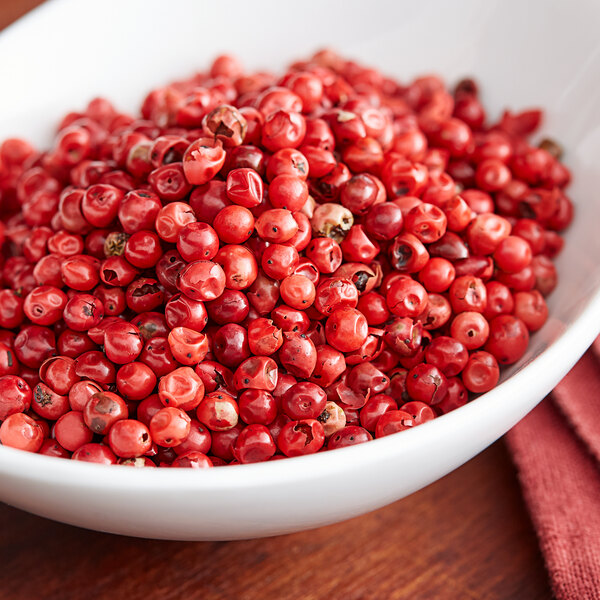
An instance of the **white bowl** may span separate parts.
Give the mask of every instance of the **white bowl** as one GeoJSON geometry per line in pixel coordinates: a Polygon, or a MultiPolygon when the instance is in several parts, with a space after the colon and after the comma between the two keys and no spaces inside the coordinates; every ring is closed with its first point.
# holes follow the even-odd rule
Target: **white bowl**
{"type": "Polygon", "coordinates": [[[493,114],[505,107],[547,107],[546,131],[562,143],[576,179],[570,190],[578,211],[558,263],[560,284],[549,300],[551,318],[533,338],[526,356],[503,375],[503,384],[459,410],[417,428],[356,447],[275,462],[198,471],[118,468],[55,459],[0,447],[0,499],[24,510],[83,527],[135,536],[187,540],[217,540],[268,536],[329,524],[381,507],[413,492],[455,469],[505,433],[545,396],[578,359],[600,330],[600,167],[600,46],[597,35],[600,5],[591,1],[563,3],[543,1],[380,2],[304,0],[300,3],[255,0],[251,3],[188,1],[111,0],[102,2],[62,0],[46,4],[0,35],[0,139],[19,134],[41,144],[48,142],[54,126],[65,111],[82,107],[93,95],[104,94],[122,108],[135,110],[147,89],[205,67],[217,53],[228,50],[240,56],[249,67],[279,68],[325,44],[404,79],[423,72],[439,72],[451,81],[472,74],[481,82],[485,104],[493,114]]]}

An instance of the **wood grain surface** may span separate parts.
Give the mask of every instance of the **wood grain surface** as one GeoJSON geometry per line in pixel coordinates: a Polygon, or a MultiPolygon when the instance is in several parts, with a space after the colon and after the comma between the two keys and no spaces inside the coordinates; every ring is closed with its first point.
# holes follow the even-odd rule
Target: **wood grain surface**
{"type": "Polygon", "coordinates": [[[2,29],[33,8],[43,3],[44,0],[0,0],[0,30],[2,29]]]}
{"type": "MultiPolygon", "coordinates": [[[[498,442],[466,465],[418,493],[378,511],[350,521],[312,531],[269,539],[221,543],[186,543],[142,540],[92,532],[49,521],[0,504],[0,600],[94,600],[98,599],[155,600],[201,599],[206,600],[394,600],[398,599],[425,600],[481,599],[542,600],[551,597],[541,555],[521,497],[513,465],[502,442],[498,442]]],[[[0,29],[41,2],[37,0],[0,0],[0,29]]]]}
{"type": "Polygon", "coordinates": [[[476,599],[541,600],[551,597],[536,539],[523,504],[513,466],[501,441],[450,475],[409,497],[370,514],[346,522],[316,530],[268,539],[233,542],[191,543],[142,540],[92,532],[49,521],[0,505],[0,599],[5,600],[103,600],[170,600],[191,599],[214,600],[439,600],[472,600],[476,599]]]}

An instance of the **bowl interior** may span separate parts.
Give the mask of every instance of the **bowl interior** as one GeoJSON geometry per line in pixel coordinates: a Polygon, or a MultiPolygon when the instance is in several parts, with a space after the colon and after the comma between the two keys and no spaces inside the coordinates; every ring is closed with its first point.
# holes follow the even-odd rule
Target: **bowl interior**
{"type": "Polygon", "coordinates": [[[0,123],[0,139],[10,135],[23,136],[41,145],[48,144],[58,120],[69,110],[76,110],[96,95],[104,95],[125,110],[136,111],[148,89],[205,68],[216,54],[226,51],[238,55],[249,68],[280,70],[290,61],[306,56],[319,47],[329,46],[404,81],[415,75],[433,72],[443,75],[449,83],[469,74],[481,82],[484,104],[493,117],[505,108],[544,107],[547,113],[543,132],[558,139],[566,149],[565,161],[577,175],[569,192],[576,204],[576,220],[567,235],[567,247],[557,261],[562,283],[549,299],[552,318],[544,330],[533,339],[529,359],[559,335],[578,315],[599,284],[600,236],[593,234],[600,215],[600,204],[589,197],[598,186],[600,175],[596,160],[600,144],[600,85],[600,48],[592,24],[598,20],[600,8],[592,2],[577,2],[577,12],[572,4],[535,2],[495,1],[483,3],[461,0],[452,4],[435,0],[420,6],[388,0],[376,1],[368,12],[358,0],[324,3],[306,0],[301,10],[288,3],[263,0],[228,10],[221,3],[181,0],[175,3],[135,0],[124,3],[113,0],[91,5],[71,0],[53,0],[0,36],[0,80],[4,82],[0,123]],[[561,26],[568,21],[578,22],[577,35],[561,26]],[[158,22],[161,30],[152,31],[158,22]]]}

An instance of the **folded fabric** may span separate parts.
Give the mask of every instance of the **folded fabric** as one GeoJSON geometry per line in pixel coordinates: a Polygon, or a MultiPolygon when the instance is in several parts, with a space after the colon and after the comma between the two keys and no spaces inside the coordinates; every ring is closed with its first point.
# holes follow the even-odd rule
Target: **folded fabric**
{"type": "Polygon", "coordinates": [[[552,393],[552,399],[564,415],[575,432],[598,462],[600,467],[600,342],[597,347],[593,346],[581,359],[568,375],[559,383],[552,393]]]}
{"type": "Polygon", "coordinates": [[[577,600],[600,599],[600,338],[547,398],[506,435],[506,439],[519,473],[519,478],[544,557],[555,595],[560,600],[577,600]]]}

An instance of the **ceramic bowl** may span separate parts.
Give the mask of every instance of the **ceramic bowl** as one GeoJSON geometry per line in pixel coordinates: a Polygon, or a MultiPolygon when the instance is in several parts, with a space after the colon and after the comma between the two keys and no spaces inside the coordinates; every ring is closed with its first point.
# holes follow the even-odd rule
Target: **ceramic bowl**
{"type": "Polygon", "coordinates": [[[533,335],[526,356],[503,374],[501,385],[466,406],[415,429],[351,448],[269,463],[202,470],[116,468],[56,459],[0,447],[0,500],[42,516],[87,528],[136,536],[185,540],[224,540],[275,535],[333,523],[382,507],[431,483],[467,461],[510,429],[552,389],[586,349],[600,329],[600,163],[600,42],[597,34],[600,6],[597,2],[487,1],[430,2],[305,0],[301,3],[255,0],[251,3],[190,1],[110,0],[97,1],[55,0],[44,5],[0,34],[0,139],[18,134],[43,146],[63,113],[83,106],[92,96],[104,94],[123,109],[134,110],[150,88],[206,67],[216,54],[225,51],[239,55],[247,66],[280,69],[288,62],[326,45],[404,80],[419,73],[438,72],[450,82],[471,74],[480,82],[486,107],[495,116],[504,108],[546,107],[544,131],[562,142],[575,180],[569,191],[576,205],[576,218],[566,236],[566,246],[557,263],[561,283],[549,298],[550,318],[542,330],[533,335]]]}

